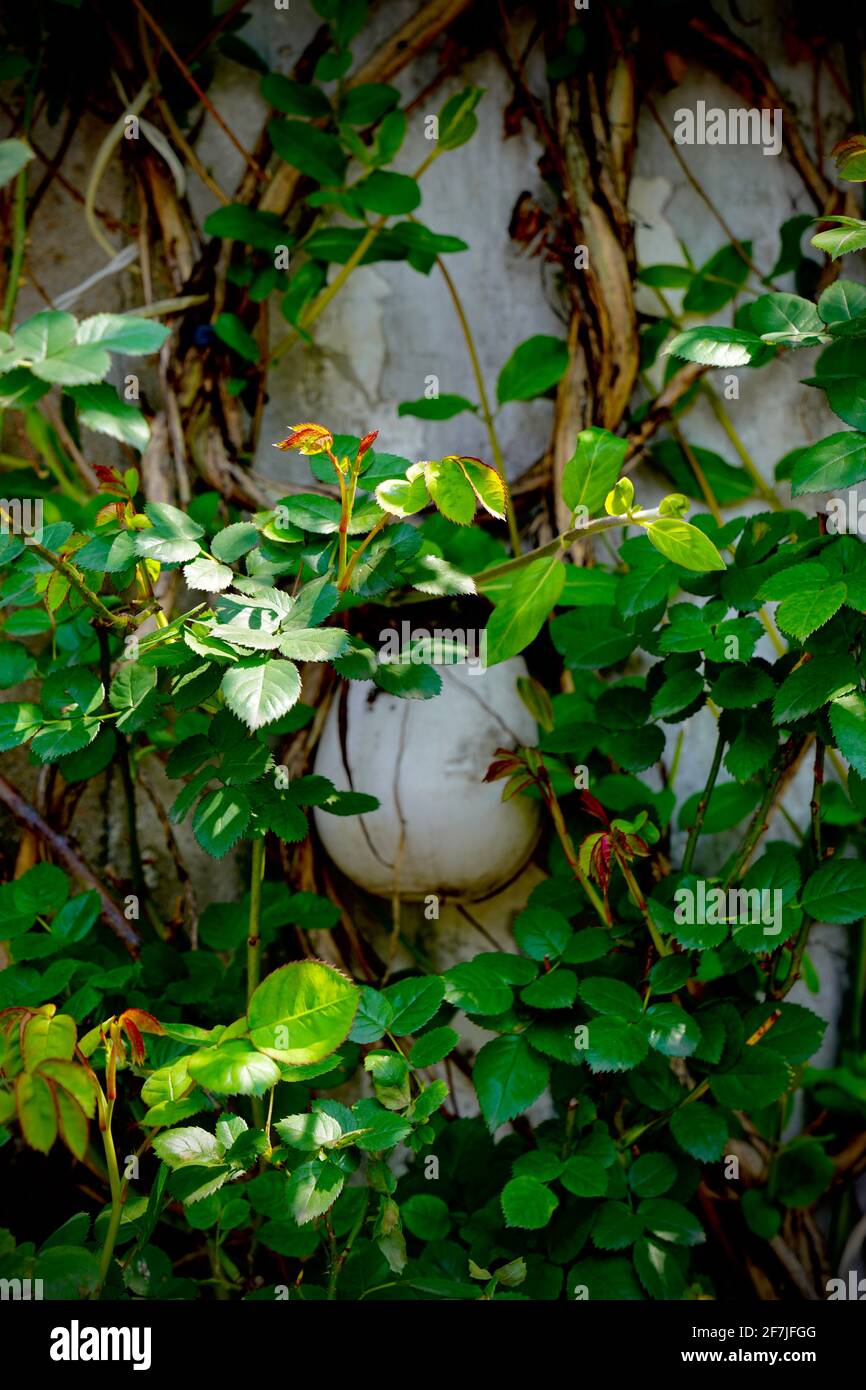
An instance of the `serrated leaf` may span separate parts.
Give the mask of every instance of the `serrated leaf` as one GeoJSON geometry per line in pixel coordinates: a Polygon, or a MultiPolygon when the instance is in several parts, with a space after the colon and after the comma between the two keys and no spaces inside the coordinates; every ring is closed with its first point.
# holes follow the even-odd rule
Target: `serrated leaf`
{"type": "MultiPolygon", "coordinates": [[[[239,789],[225,787],[206,793],[199,802],[193,817],[192,828],[198,842],[206,852],[216,858],[221,858],[243,836],[250,819],[250,806],[247,796],[239,789]]],[[[207,780],[211,774],[207,769],[202,775],[207,780]]]]}
{"type": "Polygon", "coordinates": [[[506,1226],[529,1230],[539,1230],[547,1226],[559,1203],[555,1194],[535,1177],[527,1176],[518,1176],[511,1179],[504,1187],[501,1194],[501,1204],[506,1226]]]}
{"type": "Polygon", "coordinates": [[[246,658],[227,671],[222,679],[220,687],[229,707],[252,731],[268,724],[286,714],[299,699],[301,688],[301,678],[296,666],[290,660],[246,658]]]}
{"type": "Polygon", "coordinates": [[[473,1080],[481,1109],[488,1127],[493,1130],[529,1107],[538,1097],[547,1085],[549,1074],[548,1064],[534,1053],[525,1039],[518,1035],[508,1035],[493,1040],[483,1046],[477,1056],[473,1070],[473,1080]]]}
{"type": "Polygon", "coordinates": [[[765,345],[757,334],[737,329],[715,326],[703,328],[692,328],[677,334],[663,351],[685,360],[712,366],[723,367],[745,366],[765,350],[765,345]]]}
{"type": "Polygon", "coordinates": [[[280,1080],[280,1069],[275,1061],[243,1040],[232,1040],[214,1048],[200,1050],[188,1058],[189,1076],[205,1089],[221,1095],[262,1095],[280,1080]]]}
{"type": "Polygon", "coordinates": [[[251,1039],[255,1046],[284,1064],[295,1065],[318,1061],[335,1051],[350,1030],[358,1002],[358,989],[338,971],[320,962],[305,961],[291,963],[271,973],[256,990],[250,1002],[247,1014],[251,1039]]]}

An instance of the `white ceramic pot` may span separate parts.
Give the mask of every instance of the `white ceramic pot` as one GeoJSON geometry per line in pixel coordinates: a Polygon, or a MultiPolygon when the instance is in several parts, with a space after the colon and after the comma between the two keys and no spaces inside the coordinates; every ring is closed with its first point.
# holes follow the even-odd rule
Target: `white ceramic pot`
{"type": "Polygon", "coordinates": [[[485,896],[515,878],[528,860],[539,833],[540,803],[521,796],[501,802],[502,783],[484,783],[483,778],[497,748],[537,742],[537,726],[516,692],[516,679],[527,672],[521,657],[482,671],[463,664],[437,667],[444,683],[440,695],[428,701],[404,700],[390,696],[368,682],[349,682],[329,709],[314,768],[342,790],[352,789],[377,796],[381,807],[363,816],[339,817],[315,810],[316,826],[328,855],[353,882],[374,894],[419,899],[435,893],[441,898],[473,899],[485,896]],[[341,740],[340,700],[345,699],[345,743],[341,740]]]}

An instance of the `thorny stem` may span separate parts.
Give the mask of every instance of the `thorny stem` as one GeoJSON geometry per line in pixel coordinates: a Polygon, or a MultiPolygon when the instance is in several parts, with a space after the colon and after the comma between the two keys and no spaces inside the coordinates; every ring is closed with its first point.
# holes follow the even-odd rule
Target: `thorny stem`
{"type": "Polygon", "coordinates": [[[727,412],[709,382],[702,378],[698,388],[706,398],[715,417],[737,453],[746,471],[761,495],[773,510],[782,510],[782,504],[774,489],[766,482],[744,445],[727,412]]]}
{"type": "Polygon", "coordinates": [[[435,259],[446,285],[462,331],[470,359],[478,393],[482,414],[490,443],[496,470],[502,480],[506,501],[506,517],[513,554],[517,557],[521,550],[520,539],[505,471],[504,460],[490,407],[480,363],[469,323],[456,287],[440,256],[435,259]]]}
{"type": "Polygon", "coordinates": [[[384,514],[382,518],[377,522],[352,555],[346,566],[342,576],[337,585],[338,590],[344,592],[348,587],[353,572],[359,558],[377,534],[381,532],[391,519],[388,514],[384,514]]]}
{"type": "Polygon", "coordinates": [[[670,948],[664,941],[651,915],[642,892],[627,862],[618,852],[617,861],[627,884],[630,896],[644,919],[654,945],[659,955],[663,957],[670,953],[670,948]]]}
{"type": "Polygon", "coordinates": [[[682,873],[690,872],[696,847],[703,825],[710,798],[718,775],[725,745],[725,739],[721,732],[718,735],[712,762],[706,784],[697,806],[694,823],[690,830],[682,864],[682,873]]]}
{"type": "Polygon", "coordinates": [[[556,832],[562,846],[568,864],[593,907],[603,926],[608,929],[612,924],[609,914],[601,898],[580,865],[579,858],[565,822],[561,807],[547,776],[543,790],[546,803],[550,812],[556,832]]]}
{"type": "Polygon", "coordinates": [[[658,520],[660,515],[658,508],[636,510],[629,514],[598,517],[568,530],[546,544],[493,567],[479,572],[472,576],[477,581],[483,583],[512,573],[536,560],[564,552],[573,542],[586,536],[611,529],[658,520]]]}
{"type": "Polygon", "coordinates": [[[812,834],[812,847],[816,866],[820,863],[822,856],[822,849],[820,819],[822,790],[824,779],[824,760],[825,746],[823,741],[818,737],[815,744],[813,788],[810,806],[810,811],[812,834]]]}
{"type": "Polygon", "coordinates": [[[739,854],[725,884],[725,891],[735,878],[739,879],[746,869],[757,842],[766,826],[768,814],[780,782],[782,773],[778,772],[769,779],[760,803],[754,814],[739,854]]]}
{"type": "Polygon", "coordinates": [[[111,1203],[111,1211],[102,1250],[96,1286],[93,1293],[94,1299],[99,1297],[109,1272],[123,1213],[124,1200],[116,1154],[111,1128],[113,1115],[114,1100],[108,1100],[92,1072],[96,1086],[100,1128],[109,1179],[111,1203]]]}
{"type": "Polygon", "coordinates": [[[257,836],[252,842],[251,872],[250,879],[250,903],[247,948],[247,1003],[249,1003],[260,981],[261,965],[261,947],[260,924],[265,853],[265,836],[257,836]]]}
{"type": "MultiPolygon", "coordinates": [[[[247,947],[247,1002],[248,1006],[260,982],[261,968],[261,945],[260,926],[262,898],[262,889],[265,861],[265,838],[263,834],[253,839],[252,846],[250,884],[250,902],[247,947]]],[[[264,1108],[261,1097],[253,1095],[251,1101],[253,1121],[257,1128],[265,1128],[264,1108]]]]}
{"type": "MultiPolygon", "coordinates": [[[[623,1134],[617,1145],[620,1149],[628,1148],[647,1132],[669,1121],[672,1115],[686,1106],[699,1100],[709,1089],[711,1078],[707,1077],[697,1085],[677,1104],[648,1122],[634,1126],[623,1134]]],[[[780,1010],[772,1013],[746,1041],[746,1046],[755,1046],[775,1024],[780,1016],[780,1010]]],[[[787,993],[793,982],[792,980],[783,992],[787,993]]]]}
{"type": "MultiPolygon", "coordinates": [[[[102,621],[124,629],[134,625],[134,620],[120,617],[107,608],[102,601],[87,585],[79,573],[72,564],[32,539],[28,538],[27,545],[56,570],[64,575],[70,584],[102,621]]],[[[15,523],[4,508],[0,505],[0,522],[12,532],[15,523]]]]}
{"type": "MultiPolygon", "coordinates": [[[[19,289],[24,260],[27,230],[27,206],[26,202],[27,184],[27,164],[16,175],[13,206],[13,231],[12,250],[3,313],[2,326],[5,331],[10,331],[19,289]]],[[[23,126],[25,135],[29,135],[38,78],[42,67],[41,53],[33,69],[28,86],[24,107],[23,126]]]]}

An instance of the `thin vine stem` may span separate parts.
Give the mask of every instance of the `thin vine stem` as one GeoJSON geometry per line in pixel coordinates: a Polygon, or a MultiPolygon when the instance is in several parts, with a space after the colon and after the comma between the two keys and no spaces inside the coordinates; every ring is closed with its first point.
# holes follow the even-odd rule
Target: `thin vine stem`
{"type": "Polygon", "coordinates": [[[250,903],[248,925],[247,954],[247,1003],[249,1003],[259,984],[261,975],[261,921],[262,889],[265,858],[265,836],[257,836],[252,842],[250,881],[250,903]]]}
{"type": "Polygon", "coordinates": [[[520,538],[505,470],[504,458],[496,430],[482,371],[472,332],[460,297],[453,280],[441,257],[437,256],[436,261],[445,283],[461,328],[469,356],[478,393],[481,410],[489,440],[496,470],[501,479],[505,493],[506,505],[506,518],[513,555],[518,556],[521,551],[520,538]]]}
{"type": "Polygon", "coordinates": [[[696,809],[695,819],[690,831],[682,863],[682,872],[686,874],[690,871],[709,803],[720,768],[726,740],[721,732],[719,732],[711,765],[707,780],[696,809]]]}

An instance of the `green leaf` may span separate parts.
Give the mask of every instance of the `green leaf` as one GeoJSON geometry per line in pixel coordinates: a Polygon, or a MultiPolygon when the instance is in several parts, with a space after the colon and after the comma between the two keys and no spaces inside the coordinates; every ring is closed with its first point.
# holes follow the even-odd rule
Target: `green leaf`
{"type": "Polygon", "coordinates": [[[268,135],[275,151],[280,158],[317,182],[329,186],[340,186],[343,182],[348,159],[337,138],[301,121],[275,118],[268,123],[268,135]]]}
{"type": "Polygon", "coordinates": [[[189,1075],[205,1089],[221,1095],[238,1094],[262,1095],[280,1080],[280,1069],[276,1062],[243,1040],[232,1040],[214,1048],[200,1050],[188,1058],[189,1075]]]}
{"type": "Polygon", "coordinates": [[[701,673],[691,667],[674,672],[658,689],[652,699],[651,712],[653,717],[662,720],[679,713],[693,703],[702,692],[704,687],[704,679],[701,673]]]}
{"type": "MultiPolygon", "coordinates": [[[[261,78],[260,87],[261,94],[265,101],[284,114],[306,116],[314,118],[329,117],[332,113],[331,105],[325,93],[319,88],[311,84],[298,82],[276,73],[269,73],[261,78]]],[[[206,223],[205,230],[210,230],[206,223]]]]}
{"type": "Polygon", "coordinates": [[[662,1300],[681,1300],[685,1291],[685,1281],[677,1252],[669,1244],[642,1238],[636,1242],[633,1253],[634,1265],[642,1284],[653,1299],[662,1300]]]}
{"type": "Polygon", "coordinates": [[[811,1207],[822,1197],[836,1176],[836,1167],[818,1139],[802,1137],[794,1140],[780,1154],[775,1174],[775,1192],[783,1205],[790,1208],[811,1207]]]}
{"type": "Polygon", "coordinates": [[[145,504],[145,512],[152,525],[154,533],[166,539],[196,540],[204,534],[203,528],[193,518],[177,508],[166,503],[150,501],[145,504]]]}
{"type": "Polygon", "coordinates": [[[761,1045],[779,1053],[790,1064],[797,1065],[810,1060],[819,1049],[827,1029],[827,1022],[811,1010],[801,1005],[771,1000],[758,1004],[749,1013],[744,1023],[744,1031],[748,1037],[777,1013],[776,1020],[761,1041],[761,1045]]]}
{"type": "Polygon", "coordinates": [[[240,661],[226,672],[222,679],[220,687],[230,709],[252,730],[262,727],[286,714],[299,699],[301,687],[301,679],[297,668],[290,660],[250,657],[240,661]]]}
{"type": "Polygon", "coordinates": [[[645,1030],[640,1024],[612,1016],[601,1016],[592,1020],[588,1027],[588,1039],[587,1058],[592,1073],[629,1071],[645,1059],[649,1048],[645,1030]]]}
{"type": "Polygon", "coordinates": [[[506,1012],[512,1003],[512,992],[497,969],[487,964],[482,956],[469,961],[458,962],[445,972],[445,997],[448,1002],[470,1014],[481,1015],[497,1015],[506,1012]]]}
{"type": "Polygon", "coordinates": [[[240,789],[225,787],[206,793],[196,807],[192,825],[196,839],[203,849],[214,858],[222,858],[243,835],[249,822],[250,808],[248,799],[240,789]]]}
{"type": "MultiPolygon", "coordinates": [[[[411,481],[404,479],[389,479],[379,484],[375,490],[376,501],[383,511],[402,517],[412,515],[425,508],[430,503],[425,479],[423,472],[411,481]]],[[[475,507],[473,498],[473,516],[475,507]]]]}
{"type": "Polygon", "coordinates": [[[40,311],[28,319],[15,330],[13,337],[16,352],[23,358],[36,361],[57,353],[73,344],[78,328],[76,319],[70,314],[54,310],[40,311]]]}
{"type": "Polygon", "coordinates": [[[757,334],[743,330],[718,326],[688,329],[676,335],[666,347],[663,352],[685,360],[712,366],[723,367],[744,366],[765,351],[765,345],[757,334]]]}
{"type": "Polygon", "coordinates": [[[695,272],[687,266],[676,264],[664,264],[660,263],[645,267],[639,270],[636,277],[639,282],[653,288],[666,289],[687,289],[692,283],[695,272]]]}
{"type": "Polygon", "coordinates": [[[85,385],[102,381],[110,367],[110,359],[107,351],[101,347],[72,345],[32,363],[32,370],[41,380],[63,386],[85,385]]]}
{"type": "Polygon", "coordinates": [[[125,355],[146,355],[158,351],[169,335],[170,330],[163,325],[135,315],[102,313],[85,319],[79,324],[76,339],[78,344],[97,345],[102,348],[125,355]]]}
{"type": "Polygon", "coordinates": [[[350,192],[363,209],[385,216],[406,214],[412,212],[421,204],[421,193],[416,180],[407,175],[383,170],[375,170],[364,179],[351,187],[350,192]]]}
{"type": "Polygon", "coordinates": [[[592,1302],[601,1300],[622,1301],[642,1301],[640,1286],[635,1278],[631,1262],[621,1257],[584,1259],[573,1266],[567,1280],[567,1288],[571,1296],[585,1298],[592,1302]]]}
{"type": "Polygon", "coordinates": [[[444,1240],[450,1229],[452,1222],[451,1213],[447,1204],[443,1199],[434,1195],[417,1194],[410,1197],[400,1205],[401,1214],[404,1226],[414,1235],[422,1241],[444,1240]]]}
{"type": "Polygon", "coordinates": [[[395,1037],[403,1037],[418,1031],[437,1013],[446,992],[444,982],[438,975],[419,978],[409,978],[388,986],[382,992],[382,996],[391,1007],[391,1020],[387,1028],[395,1037]]]}
{"type": "Polygon", "coordinates": [[[285,656],[297,661],[332,661],[341,655],[348,645],[348,634],[343,630],[335,627],[327,628],[291,629],[284,634],[280,643],[279,650],[285,656]]]}
{"type": "Polygon", "coordinates": [[[478,407],[466,398],[455,394],[444,393],[430,399],[423,397],[415,400],[402,402],[396,411],[399,417],[407,416],[429,420],[447,420],[467,411],[476,412],[478,407]]]}
{"type": "Polygon", "coordinates": [[[570,1007],[574,1000],[577,987],[577,980],[573,972],[566,969],[558,969],[543,974],[537,979],[522,989],[520,997],[522,1002],[534,1008],[547,1009],[562,1009],[570,1007]]]}
{"type": "Polygon", "coordinates": [[[751,709],[774,696],[776,687],[770,675],[759,667],[753,667],[737,664],[722,670],[710,691],[711,698],[721,709],[751,709]]]}
{"type": "Polygon", "coordinates": [[[0,706],[0,751],[7,751],[28,741],[42,726],[42,712],[36,705],[25,702],[3,702],[0,706]]]}
{"type": "Polygon", "coordinates": [[[496,605],[487,625],[487,663],[492,666],[522,652],[535,638],[561,595],[565,581],[565,567],[556,556],[552,561],[548,558],[540,558],[517,571],[507,595],[496,605]]]}
{"type": "Polygon", "coordinates": [[[664,1003],[652,1004],[646,1012],[649,1044],[652,1048],[666,1056],[677,1057],[691,1056],[697,1048],[701,1039],[700,1028],[694,1019],[675,1003],[664,1003]]]}
{"type": "Polygon", "coordinates": [[[638,1216],[645,1228],[661,1239],[678,1245],[693,1246],[704,1243],[705,1235],[696,1217],[683,1205],[667,1198],[660,1197],[646,1200],[640,1203],[638,1210],[638,1216]]]}
{"type": "Polygon", "coordinates": [[[247,1014],[251,1039],[255,1046],[284,1064],[293,1065],[319,1061],[333,1052],[349,1033],[358,1003],[358,989],[335,969],[320,962],[305,961],[291,963],[276,970],[259,985],[250,1002],[247,1014]]]}
{"type": "Polygon", "coordinates": [[[689,313],[713,314],[725,306],[744,285],[749,275],[749,257],[751,253],[751,241],[743,244],[744,255],[733,245],[723,246],[697,270],[683,300],[683,309],[689,313]]]}
{"type": "Polygon", "coordinates": [[[34,152],[25,142],[15,139],[0,140],[0,187],[5,186],[19,173],[34,156],[34,152]]]}
{"type": "Polygon", "coordinates": [[[230,567],[216,562],[208,557],[201,556],[186,565],[183,572],[187,586],[191,589],[213,593],[222,591],[232,583],[234,575],[230,567]]]}
{"type": "Polygon", "coordinates": [[[780,603],[775,615],[778,627],[788,635],[802,641],[831,618],[845,602],[847,591],[845,582],[837,582],[818,588],[806,588],[786,598],[780,603]]]}
{"type": "Polygon", "coordinates": [[[587,928],[579,931],[571,938],[562,954],[562,960],[568,964],[582,964],[596,960],[607,954],[611,948],[610,933],[600,928],[587,928]]]}
{"type": "Polygon", "coordinates": [[[866,864],[859,860],[835,859],[820,866],[808,879],[803,889],[800,901],[804,910],[815,920],[839,924],[848,924],[866,916],[866,864]]]}
{"type": "Polygon", "coordinates": [[[649,1153],[636,1159],[629,1170],[628,1177],[630,1187],[637,1196],[643,1198],[659,1197],[668,1190],[676,1180],[677,1174],[676,1166],[666,1154],[658,1153],[649,1153]]]}
{"type": "Polygon", "coordinates": [[[211,551],[216,559],[226,564],[231,564],[249,551],[258,543],[260,536],[259,528],[251,522],[241,522],[230,525],[215,534],[211,543],[211,551]]]}
{"type": "Polygon", "coordinates": [[[649,451],[649,462],[665,471],[679,492],[703,501],[703,493],[692,464],[694,459],[720,505],[741,501],[755,493],[755,485],[742,467],[734,467],[715,451],[688,444],[688,455],[677,440],[665,440],[652,445],[649,451]]]}
{"type": "Polygon", "coordinates": [[[572,931],[566,918],[554,909],[541,906],[529,906],[518,915],[514,923],[513,932],[516,943],[523,952],[534,960],[542,961],[547,957],[554,960],[562,954],[572,937],[572,931]]]}
{"type": "Polygon", "coordinates": [[[155,1137],[153,1141],[153,1148],[159,1158],[170,1167],[174,1168],[190,1164],[206,1166],[222,1162],[225,1151],[224,1147],[214,1135],[198,1126],[191,1126],[182,1128],[172,1129],[155,1137]]]}
{"type": "Polygon", "coordinates": [[[627,1248],[641,1235],[643,1226],[641,1221],[624,1202],[607,1201],[600,1206],[595,1216],[592,1229],[592,1240],[597,1247],[604,1250],[617,1250],[627,1248]]]}
{"type": "Polygon", "coordinates": [[[710,1080],[710,1089],[715,1099],[722,1105],[730,1109],[750,1111],[760,1109],[773,1103],[788,1089],[792,1077],[789,1069],[781,1057],[770,1049],[754,1045],[745,1047],[733,1068],[729,1071],[713,1075],[710,1080]]]}
{"type": "Polygon", "coordinates": [[[448,99],[442,107],[438,117],[438,131],[439,147],[444,150],[452,150],[458,148],[469,140],[477,127],[477,119],[473,113],[483,95],[483,89],[467,87],[448,99]]]}
{"type": "MultiPolygon", "coordinates": [[[[787,724],[817,710],[826,704],[848,694],[858,683],[856,668],[851,660],[836,654],[831,657],[818,654],[793,670],[780,687],[774,700],[773,715],[775,724],[787,724]]],[[[866,721],[864,721],[863,752],[866,760],[866,721]]]]}
{"type": "Polygon", "coordinates": [[[400,93],[395,87],[381,83],[364,83],[347,90],[342,98],[339,111],[339,120],[351,125],[366,126],[376,123],[399,103],[400,93]]]}
{"type": "Polygon", "coordinates": [[[101,904],[98,892],[89,891],[71,898],[56,914],[50,924],[51,933],[65,943],[73,944],[84,939],[89,933],[99,917],[101,904]]]}
{"type": "Polygon", "coordinates": [[[694,1102],[674,1111],[670,1121],[671,1132],[679,1146],[692,1157],[703,1162],[714,1162],[722,1157],[728,1135],[728,1127],[722,1112],[702,1102],[694,1102]]]}
{"type": "Polygon", "coordinates": [[[858,690],[857,690],[834,700],[830,709],[830,723],[837,746],[850,765],[861,777],[866,775],[866,702],[858,690]]]}
{"type": "Polygon", "coordinates": [[[822,320],[829,325],[845,325],[866,314],[866,286],[850,280],[840,278],[824,290],[819,297],[817,307],[822,320]]]}
{"type": "Polygon", "coordinates": [[[251,208],[244,204],[231,204],[218,208],[209,214],[204,223],[204,230],[207,235],[234,240],[261,251],[273,253],[275,246],[291,244],[293,239],[278,215],[251,208]]]}
{"type": "Polygon", "coordinates": [[[558,1198],[542,1183],[532,1176],[518,1176],[508,1181],[501,1194],[501,1204],[507,1227],[514,1227],[530,1230],[539,1230],[548,1225],[553,1214],[559,1204],[558,1198]]]}
{"type": "Polygon", "coordinates": [[[820,232],[811,238],[812,245],[828,254],[834,261],[843,255],[866,249],[866,223],[850,218],[836,217],[832,219],[825,218],[821,220],[832,220],[844,224],[820,232]]]}
{"type": "Polygon", "coordinates": [[[150,437],[149,425],[141,409],[121,400],[113,386],[106,384],[72,387],[68,393],[75,402],[80,423],[89,429],[107,435],[140,451],[146,450],[150,437]]]}
{"type": "Polygon", "coordinates": [[[562,495],[567,506],[573,511],[579,506],[585,506],[589,515],[597,511],[616,482],[628,449],[628,442],[606,430],[594,426],[583,430],[578,434],[575,452],[565,465],[562,478],[562,495]]]}
{"type": "Polygon", "coordinates": [[[562,1171],[560,1179],[565,1189],[577,1197],[588,1198],[604,1196],[608,1191],[609,1178],[604,1166],[597,1158],[581,1155],[574,1155],[568,1159],[562,1171]]]}
{"type": "Polygon", "coordinates": [[[291,1147],[312,1152],[334,1145],[342,1136],[341,1124],[329,1114],[319,1112],[290,1115],[276,1122],[274,1127],[282,1139],[291,1147]]]}
{"type": "Polygon", "coordinates": [[[57,1123],[52,1090],[48,1083],[41,1075],[23,1072],[18,1075],[15,1086],[15,1097],[18,1119],[25,1142],[39,1152],[48,1153],[57,1136],[57,1123]]]}
{"type": "Polygon", "coordinates": [[[642,1004],[639,994],[630,986],[621,981],[609,977],[597,976],[585,980],[580,984],[579,993],[583,1002],[598,1013],[609,1015],[628,1020],[636,1020],[642,1017],[642,1004]]]}
{"type": "Polygon", "coordinates": [[[672,517],[663,517],[646,525],[647,535],[652,545],[669,560],[691,571],[706,572],[725,569],[725,563],[713,542],[699,529],[680,519],[672,517]]]}
{"type": "Polygon", "coordinates": [[[433,1029],[418,1038],[409,1052],[409,1061],[413,1067],[424,1068],[434,1065],[444,1059],[459,1043],[459,1034],[453,1029],[447,1026],[433,1029]]]}
{"type": "Polygon", "coordinates": [[[450,521],[463,525],[472,521],[476,508],[476,497],[473,489],[456,459],[448,457],[441,460],[426,462],[424,470],[424,477],[431,497],[440,512],[450,521]]]}
{"type": "Polygon", "coordinates": [[[794,348],[814,346],[826,340],[823,323],[813,303],[797,295],[782,293],[771,293],[759,297],[750,304],[750,320],[753,328],[765,342],[794,348]]]}
{"type": "Polygon", "coordinates": [[[112,708],[120,712],[115,727],[130,732],[140,730],[152,719],[156,704],[157,669],[131,663],[120,668],[112,681],[109,691],[109,702],[112,708]]]}
{"type": "Polygon", "coordinates": [[[549,1074],[548,1064],[536,1055],[523,1037],[513,1034],[495,1039],[482,1047],[476,1058],[473,1071],[473,1079],[482,1113],[489,1128],[494,1130],[526,1109],[537,1099],[547,1085],[549,1074]]]}
{"type": "Polygon", "coordinates": [[[246,361],[254,364],[259,361],[260,351],[258,343],[235,313],[222,312],[214,320],[212,326],[217,337],[246,361]]]}
{"type": "Polygon", "coordinates": [[[321,1216],[331,1208],[343,1189],[344,1175],[340,1168],[329,1160],[324,1161],[314,1160],[298,1166],[290,1176],[286,1191],[289,1213],[299,1225],[303,1225],[321,1216]]]}
{"type": "Polygon", "coordinates": [[[847,489],[866,478],[866,434],[849,431],[841,431],[805,448],[797,458],[792,475],[792,496],[797,497],[805,494],[831,492],[847,489]]]}
{"type": "Polygon", "coordinates": [[[500,404],[514,400],[528,400],[545,394],[560,380],[568,364],[568,347],[564,340],[546,335],[534,335],[517,347],[501,369],[497,384],[497,398],[500,404]]]}

